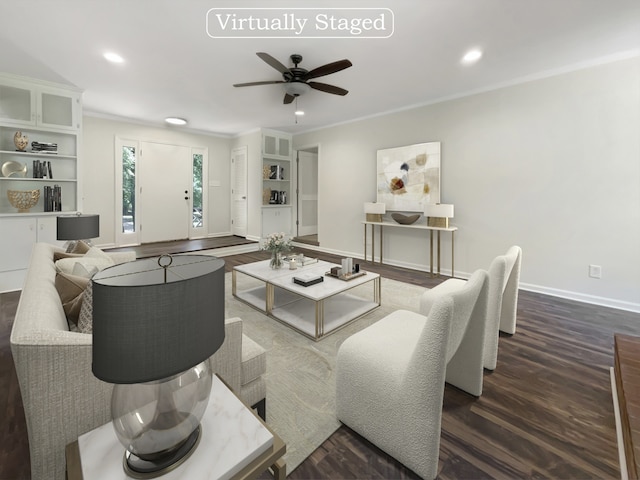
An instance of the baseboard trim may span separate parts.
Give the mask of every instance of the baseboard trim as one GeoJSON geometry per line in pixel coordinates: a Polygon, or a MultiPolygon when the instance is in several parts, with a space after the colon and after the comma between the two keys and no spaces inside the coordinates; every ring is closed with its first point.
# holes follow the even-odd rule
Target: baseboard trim
{"type": "MultiPolygon", "coordinates": [[[[629,302],[621,300],[559,289],[521,282],[519,288],[523,290],[590,304],[602,306],[636,313],[640,313],[640,303],[629,302]]],[[[347,257],[362,258],[362,252],[355,253],[318,247],[311,246],[304,244],[293,244],[299,247],[347,257]]],[[[429,273],[429,268],[422,265],[413,264],[408,262],[402,262],[390,260],[385,258],[384,265],[394,266],[429,273]]],[[[472,275],[467,272],[462,272],[456,269],[455,272],[455,278],[468,279],[472,275]]],[[[441,274],[447,276],[451,276],[451,269],[441,269],[441,274]]],[[[378,256],[375,261],[380,261],[378,256]]]]}

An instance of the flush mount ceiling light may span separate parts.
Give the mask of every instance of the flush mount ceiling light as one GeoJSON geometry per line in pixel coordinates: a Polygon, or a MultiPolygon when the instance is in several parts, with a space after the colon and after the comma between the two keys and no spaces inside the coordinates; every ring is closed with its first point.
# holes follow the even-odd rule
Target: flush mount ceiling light
{"type": "Polygon", "coordinates": [[[123,56],[122,58],[119,54],[112,52],[104,52],[103,57],[107,60],[112,63],[123,63],[124,61],[123,56]]]}
{"type": "Polygon", "coordinates": [[[177,117],[167,117],[166,119],[165,117],[165,122],[172,125],[183,125],[187,124],[187,120],[177,117]]]}
{"type": "Polygon", "coordinates": [[[294,114],[298,116],[302,116],[306,113],[305,112],[301,110],[297,110],[293,113],[296,113],[294,114]]]}
{"type": "Polygon", "coordinates": [[[461,61],[461,63],[466,64],[472,64],[478,61],[482,56],[482,51],[478,49],[472,49],[467,52],[463,57],[461,61]]]}

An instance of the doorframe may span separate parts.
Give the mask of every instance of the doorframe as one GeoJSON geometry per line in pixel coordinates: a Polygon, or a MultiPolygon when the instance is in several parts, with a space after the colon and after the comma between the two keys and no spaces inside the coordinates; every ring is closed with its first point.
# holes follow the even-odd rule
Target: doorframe
{"type": "MultiPolygon", "coordinates": [[[[115,135],[114,155],[115,171],[115,210],[114,221],[115,225],[114,236],[116,247],[141,245],[140,226],[141,220],[139,201],[141,193],[141,168],[140,147],[141,143],[153,143],[190,148],[190,170],[193,171],[193,154],[203,153],[203,225],[201,235],[193,236],[196,230],[192,228],[192,220],[189,220],[188,239],[208,237],[209,187],[209,164],[208,147],[187,145],[152,139],[133,139],[128,137],[115,135]],[[135,233],[126,234],[122,232],[122,149],[125,145],[135,147],[136,155],[136,164],[135,187],[136,194],[135,219],[135,233]]],[[[190,201],[189,206],[190,219],[193,211],[193,183],[191,174],[191,180],[189,190],[190,201]]]]}
{"type": "Polygon", "coordinates": [[[321,199],[319,175],[321,156],[321,143],[315,143],[301,146],[294,149],[295,151],[295,177],[294,175],[295,183],[294,190],[296,199],[294,207],[295,209],[295,236],[299,236],[299,210],[300,198],[299,185],[298,152],[306,152],[310,151],[317,154],[317,164],[318,166],[316,172],[318,184],[317,193],[318,198],[317,203],[318,233],[318,243],[320,238],[320,222],[319,207],[321,199]]]}

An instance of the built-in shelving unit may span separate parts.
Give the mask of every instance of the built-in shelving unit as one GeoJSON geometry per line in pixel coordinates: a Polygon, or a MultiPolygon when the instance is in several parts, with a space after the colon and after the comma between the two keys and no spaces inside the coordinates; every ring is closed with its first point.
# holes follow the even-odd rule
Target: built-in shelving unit
{"type": "Polygon", "coordinates": [[[38,241],[56,243],[56,216],[62,213],[73,213],[81,209],[80,200],[80,156],[82,107],[80,91],[69,87],[11,75],[0,74],[0,169],[0,255],[0,291],[19,289],[27,267],[32,244],[38,241]],[[40,196],[37,203],[27,212],[19,212],[9,201],[9,190],[40,190],[40,196]],[[45,191],[48,187],[60,189],[60,201],[56,211],[49,211],[45,204],[45,191]],[[27,137],[27,145],[21,151],[14,142],[16,131],[27,137]],[[32,142],[55,145],[49,152],[34,150],[32,142]],[[35,169],[37,161],[47,166],[40,174],[35,169]],[[16,173],[10,166],[20,167],[16,173]],[[22,170],[26,165],[26,175],[22,170]]]}
{"type": "Polygon", "coordinates": [[[292,210],[291,206],[292,198],[291,182],[292,168],[292,136],[286,133],[267,130],[263,130],[262,135],[262,231],[263,236],[276,232],[283,232],[291,235],[292,225],[292,210]]]}

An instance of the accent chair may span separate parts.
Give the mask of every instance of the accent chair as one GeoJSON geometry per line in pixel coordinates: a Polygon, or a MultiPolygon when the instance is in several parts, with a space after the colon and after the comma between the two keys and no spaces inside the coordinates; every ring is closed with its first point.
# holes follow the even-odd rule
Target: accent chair
{"type": "Polygon", "coordinates": [[[476,339],[484,330],[487,291],[486,272],[478,269],[463,288],[449,295],[441,296],[432,306],[428,316],[405,310],[398,310],[345,340],[337,353],[336,382],[336,407],[339,420],[424,478],[435,478],[437,474],[445,377],[455,385],[475,395],[481,395],[483,342],[476,339]]]}

